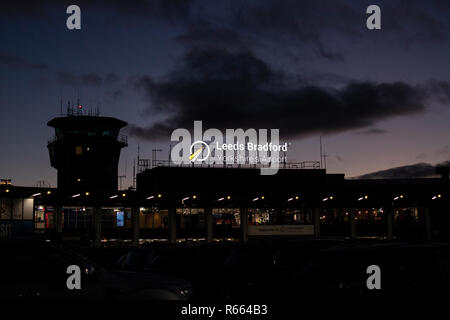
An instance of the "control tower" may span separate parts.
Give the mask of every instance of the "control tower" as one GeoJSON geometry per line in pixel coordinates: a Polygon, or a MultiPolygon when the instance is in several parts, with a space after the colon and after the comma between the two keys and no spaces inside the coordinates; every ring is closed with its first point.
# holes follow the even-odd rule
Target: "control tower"
{"type": "Polygon", "coordinates": [[[55,128],[55,133],[48,143],[51,166],[57,169],[57,180],[58,188],[67,192],[88,192],[96,190],[104,192],[117,191],[118,175],[118,166],[121,149],[127,145],[127,137],[119,134],[120,128],[127,126],[126,122],[115,118],[83,113],[82,106],[75,108],[70,108],[65,116],[57,117],[48,122],[48,126],[55,128]]]}

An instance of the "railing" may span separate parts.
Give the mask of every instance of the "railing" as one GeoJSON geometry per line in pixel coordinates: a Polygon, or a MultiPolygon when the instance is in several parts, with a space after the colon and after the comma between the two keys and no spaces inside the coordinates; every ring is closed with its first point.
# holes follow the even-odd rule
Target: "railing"
{"type": "Polygon", "coordinates": [[[117,140],[122,143],[126,145],[128,145],[128,137],[126,135],[120,134],[119,135],[117,140]]]}
{"type": "MultiPolygon", "coordinates": [[[[128,138],[126,135],[120,134],[119,133],[117,140],[117,141],[126,145],[128,145],[128,138]]],[[[56,136],[57,135],[52,135],[48,140],[48,144],[54,143],[56,141],[60,141],[64,140],[64,138],[56,136]]],[[[95,139],[95,138],[87,136],[86,137],[95,139]]],[[[77,138],[79,138],[78,136],[77,138]]]]}
{"type": "Polygon", "coordinates": [[[48,140],[48,144],[50,144],[60,139],[55,135],[52,135],[48,140]]]}
{"type": "MultiPolygon", "coordinates": [[[[236,163],[232,164],[222,163],[223,164],[215,163],[175,163],[171,161],[167,160],[159,160],[139,159],[138,171],[139,173],[151,168],[160,167],[174,167],[207,168],[222,168],[251,169],[249,168],[256,169],[270,167],[271,163],[265,164],[260,163],[256,164],[240,164],[236,163]]],[[[303,161],[296,163],[289,162],[283,163],[279,163],[279,169],[320,169],[320,161],[303,161]]]]}

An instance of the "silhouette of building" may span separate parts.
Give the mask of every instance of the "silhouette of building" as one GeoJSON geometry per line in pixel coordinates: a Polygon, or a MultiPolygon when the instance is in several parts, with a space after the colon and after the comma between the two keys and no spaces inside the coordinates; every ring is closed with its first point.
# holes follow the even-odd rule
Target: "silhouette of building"
{"type": "Polygon", "coordinates": [[[35,234],[43,236],[88,236],[97,247],[105,239],[127,239],[137,246],[142,239],[166,239],[173,243],[182,239],[203,239],[209,242],[221,239],[239,239],[244,241],[253,237],[344,237],[355,238],[364,237],[441,240],[450,240],[450,182],[447,168],[438,168],[440,178],[406,179],[378,179],[368,180],[348,179],[342,174],[330,174],[314,163],[283,164],[276,176],[261,175],[257,166],[219,167],[207,164],[193,165],[179,165],[166,161],[138,159],[138,172],[136,176],[136,189],[117,190],[117,170],[121,148],[127,145],[127,139],[118,133],[127,123],[114,118],[83,114],[77,111],[50,121],[48,125],[55,128],[55,135],[48,144],[52,166],[58,170],[58,188],[43,185],[32,187],[15,186],[5,182],[0,185],[0,236],[35,234]]]}
{"type": "Polygon", "coordinates": [[[127,137],[119,134],[121,128],[127,126],[126,122],[115,118],[84,114],[80,112],[72,112],[63,117],[57,117],[48,122],[48,126],[55,128],[55,133],[48,143],[48,148],[52,167],[57,168],[57,188],[66,192],[102,190],[106,192],[117,190],[118,174],[118,165],[121,149],[127,145],[127,137]]]}

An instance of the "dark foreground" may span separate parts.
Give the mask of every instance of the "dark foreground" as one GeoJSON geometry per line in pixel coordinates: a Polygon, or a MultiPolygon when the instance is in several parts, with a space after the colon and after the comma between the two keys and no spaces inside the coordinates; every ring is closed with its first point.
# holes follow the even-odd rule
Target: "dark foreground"
{"type": "Polygon", "coordinates": [[[355,241],[335,239],[321,240],[266,240],[235,243],[222,242],[199,244],[179,244],[155,243],[136,248],[128,247],[72,248],[38,240],[20,239],[2,239],[0,243],[2,255],[0,267],[0,296],[4,299],[33,299],[144,300],[190,300],[198,302],[237,301],[266,301],[308,298],[320,298],[335,295],[353,297],[410,295],[419,296],[450,289],[450,247],[448,243],[366,241],[355,241]],[[72,274],[66,269],[71,265],[78,265],[81,271],[80,288],[67,288],[68,277],[72,274]]]}

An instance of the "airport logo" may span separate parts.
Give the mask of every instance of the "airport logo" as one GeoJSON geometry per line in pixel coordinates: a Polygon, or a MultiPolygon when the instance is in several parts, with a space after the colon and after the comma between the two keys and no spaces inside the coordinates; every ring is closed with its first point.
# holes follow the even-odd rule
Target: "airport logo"
{"type": "Polygon", "coordinates": [[[190,161],[193,162],[199,161],[200,162],[204,161],[209,158],[210,153],[210,149],[207,143],[203,141],[196,141],[191,145],[190,150],[191,155],[189,157],[190,161]],[[201,157],[202,152],[204,149],[208,152],[205,156],[201,157]]]}
{"type": "Polygon", "coordinates": [[[190,164],[224,165],[235,164],[242,164],[259,165],[262,175],[272,175],[277,173],[279,168],[279,163],[286,161],[286,152],[288,148],[288,143],[279,144],[279,129],[255,129],[251,128],[244,131],[243,129],[226,129],[224,134],[219,129],[211,128],[203,131],[202,121],[194,121],[193,137],[190,131],[184,128],[179,128],[173,131],[170,140],[179,142],[171,149],[171,160],[175,165],[190,164]],[[285,155],[281,157],[281,152],[285,155]]]}

